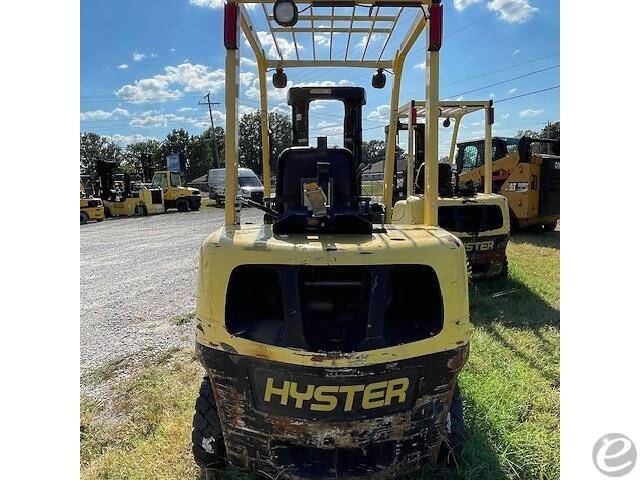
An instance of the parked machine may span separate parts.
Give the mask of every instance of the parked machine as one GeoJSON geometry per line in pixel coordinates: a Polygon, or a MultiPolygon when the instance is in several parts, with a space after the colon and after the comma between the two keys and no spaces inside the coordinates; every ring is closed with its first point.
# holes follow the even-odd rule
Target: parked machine
{"type": "Polygon", "coordinates": [[[156,171],[152,180],[152,186],[162,190],[165,210],[176,209],[182,213],[189,210],[198,211],[201,205],[201,194],[200,190],[195,188],[182,186],[182,180],[180,171],[168,171],[156,171]]]}
{"type": "Polygon", "coordinates": [[[103,204],[101,199],[92,197],[92,192],[87,192],[85,186],[85,182],[90,182],[90,177],[82,174],[80,185],[80,224],[85,224],[91,221],[102,222],[105,217],[103,204]]]}
{"type": "MultiPolygon", "coordinates": [[[[462,446],[462,399],[456,380],[468,357],[470,330],[465,246],[452,234],[437,226],[438,80],[439,54],[442,38],[442,7],[438,1],[422,0],[393,7],[367,0],[354,4],[347,16],[331,6],[313,4],[298,13],[298,2],[279,0],[264,20],[276,44],[282,32],[330,35],[345,28],[319,26],[313,19],[320,15],[333,26],[335,20],[348,21],[351,33],[363,33],[370,39],[377,19],[391,23],[394,33],[402,11],[416,16],[396,49],[386,58],[386,42],[374,61],[349,58],[349,42],[344,56],[333,56],[329,45],[327,58],[270,58],[241,0],[224,6],[225,82],[225,225],[210,235],[201,246],[196,315],[196,352],[206,371],[195,407],[192,436],[194,459],[204,469],[231,464],[270,478],[390,478],[414,471],[438,459],[449,462],[462,446]],[[384,68],[393,72],[390,123],[395,130],[400,84],[405,58],[427,25],[426,66],[428,138],[425,159],[424,221],[416,225],[391,224],[391,179],[386,177],[383,206],[361,196],[361,115],[366,93],[361,87],[326,87],[290,88],[288,100],[293,109],[293,146],[279,153],[275,196],[271,195],[271,184],[265,185],[265,205],[265,224],[241,224],[238,197],[238,95],[240,30],[244,34],[257,60],[262,124],[263,178],[270,178],[266,69],[276,69],[272,79],[276,88],[287,86],[285,69],[317,67],[357,67],[374,69],[373,86],[380,89],[385,83],[384,68]],[[319,137],[316,146],[309,146],[308,104],[319,99],[339,99],[345,106],[344,147],[327,147],[326,137],[319,137]]],[[[393,167],[394,144],[384,159],[387,173],[393,167]]]]}
{"type": "MultiPolygon", "coordinates": [[[[560,140],[525,137],[520,138],[492,137],[493,162],[491,178],[493,192],[503,194],[508,201],[512,229],[538,228],[544,231],[553,231],[560,216],[560,140]]],[[[485,176],[484,159],[488,157],[484,150],[485,141],[481,139],[459,143],[457,156],[455,160],[460,177],[461,184],[483,184],[485,176]]]]}
{"type": "MultiPolygon", "coordinates": [[[[473,279],[499,278],[506,276],[508,268],[506,249],[510,235],[509,211],[506,198],[501,195],[492,193],[489,182],[483,185],[484,193],[477,193],[475,185],[461,188],[458,175],[452,173],[451,163],[439,163],[438,205],[438,225],[456,235],[465,245],[473,279]]],[[[412,101],[399,109],[399,118],[409,118],[406,124],[399,123],[399,129],[407,129],[409,150],[406,177],[408,178],[406,198],[395,203],[393,213],[393,223],[408,224],[420,223],[423,217],[424,173],[422,164],[414,178],[414,158],[423,158],[425,145],[425,124],[417,121],[424,117],[425,102],[412,101]]],[[[479,111],[485,111],[485,138],[490,139],[494,113],[492,101],[440,101],[439,106],[439,117],[445,119],[445,124],[450,126],[452,118],[454,123],[449,159],[453,159],[459,127],[464,116],[479,111]]],[[[491,172],[491,161],[485,167],[491,172]]]]}
{"type": "Polygon", "coordinates": [[[96,164],[97,176],[97,190],[105,209],[105,216],[144,216],[153,214],[165,212],[162,189],[148,187],[140,185],[134,190],[129,174],[115,174],[116,163],[112,161],[98,160],[96,164]]]}
{"type": "MultiPolygon", "coordinates": [[[[250,199],[257,202],[262,203],[264,195],[264,187],[259,178],[253,170],[246,168],[238,168],[238,194],[245,199],[250,199]]],[[[219,169],[210,169],[208,174],[209,198],[213,201],[215,206],[219,206],[224,204],[225,190],[225,168],[219,169]]]]}

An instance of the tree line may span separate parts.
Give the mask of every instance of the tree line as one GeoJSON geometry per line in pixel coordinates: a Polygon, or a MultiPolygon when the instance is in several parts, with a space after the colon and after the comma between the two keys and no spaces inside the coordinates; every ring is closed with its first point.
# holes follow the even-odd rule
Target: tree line
{"type": "MultiPolygon", "coordinates": [[[[173,129],[163,140],[149,139],[132,143],[123,148],[106,136],[91,132],[80,133],[80,173],[84,175],[96,175],[95,165],[98,158],[116,162],[119,171],[143,178],[142,159],[145,155],[154,171],[166,169],[166,157],[173,154],[181,154],[184,160],[184,176],[189,181],[206,174],[214,166],[211,136],[213,135],[221,167],[224,163],[224,128],[217,126],[198,135],[191,134],[184,129],[173,129]]],[[[241,167],[250,168],[260,176],[262,171],[262,152],[260,112],[256,111],[241,116],[239,128],[239,163],[241,167]]],[[[270,163],[272,174],[277,172],[277,158],[279,153],[292,145],[292,128],[290,116],[277,112],[269,112],[270,137],[272,153],[270,163]]],[[[371,140],[363,142],[362,154],[364,163],[374,163],[383,159],[387,143],[383,140],[371,140]]]]}

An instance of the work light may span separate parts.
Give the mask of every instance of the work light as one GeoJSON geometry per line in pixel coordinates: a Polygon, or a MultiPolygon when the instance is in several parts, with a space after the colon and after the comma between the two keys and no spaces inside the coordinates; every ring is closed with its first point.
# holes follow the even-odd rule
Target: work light
{"type": "Polygon", "coordinates": [[[379,68],[372,78],[372,87],[378,89],[384,88],[386,84],[386,76],[384,73],[383,68],[379,68]]]}
{"type": "Polygon", "coordinates": [[[291,0],[276,0],[273,7],[273,16],[275,20],[280,26],[287,27],[291,27],[297,23],[298,17],[298,10],[296,4],[291,0]]]}
{"type": "Polygon", "coordinates": [[[282,68],[276,68],[276,72],[273,74],[272,79],[275,88],[285,88],[287,84],[287,77],[282,68]]]}
{"type": "Polygon", "coordinates": [[[443,122],[443,127],[447,128],[448,126],[449,128],[451,121],[450,123],[450,118],[447,117],[443,122]]]}

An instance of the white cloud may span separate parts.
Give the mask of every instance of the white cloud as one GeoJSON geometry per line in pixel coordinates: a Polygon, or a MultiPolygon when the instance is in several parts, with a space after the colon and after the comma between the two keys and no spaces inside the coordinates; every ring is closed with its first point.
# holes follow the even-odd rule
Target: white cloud
{"type": "Polygon", "coordinates": [[[239,117],[241,117],[246,114],[252,114],[254,113],[259,109],[245,105],[239,105],[238,110],[239,117]]]}
{"type": "Polygon", "coordinates": [[[426,61],[424,61],[422,62],[414,65],[414,68],[419,68],[417,69],[425,70],[426,66],[426,61]]]}
{"type": "Polygon", "coordinates": [[[454,2],[454,6],[456,10],[460,11],[464,10],[470,5],[477,3],[478,3],[482,0],[458,0],[454,2]]]}
{"type": "Polygon", "coordinates": [[[384,121],[388,120],[390,112],[390,106],[386,104],[382,104],[384,105],[380,105],[367,116],[368,119],[377,120],[384,120],[384,121]]]}
{"type": "Polygon", "coordinates": [[[291,114],[291,107],[286,103],[281,103],[276,106],[271,108],[269,111],[271,112],[280,113],[280,114],[290,116],[291,114]]]}
{"type": "Polygon", "coordinates": [[[246,66],[256,68],[257,66],[257,62],[249,58],[245,57],[241,57],[240,60],[240,65],[242,66],[246,66]]]}
{"type": "Polygon", "coordinates": [[[115,143],[123,148],[130,144],[137,143],[149,140],[157,140],[157,138],[145,136],[139,133],[127,136],[118,134],[110,135],[104,135],[108,140],[115,143]]]}
{"type": "Polygon", "coordinates": [[[150,56],[150,58],[157,58],[158,55],[154,53],[151,53],[150,56]]]}
{"type": "Polygon", "coordinates": [[[523,23],[529,20],[538,9],[530,5],[527,0],[492,0],[486,6],[491,10],[500,13],[500,19],[510,23],[523,23]]]}
{"type": "Polygon", "coordinates": [[[501,119],[507,119],[511,116],[510,115],[509,113],[506,113],[501,115],[501,119]]]}
{"type": "MultiPolygon", "coordinates": [[[[296,84],[288,80],[287,87],[280,89],[273,87],[272,83],[268,81],[268,89],[267,93],[270,100],[282,101],[286,100],[289,88],[296,86],[325,87],[334,86],[350,86],[354,85],[353,82],[343,79],[337,82],[332,81],[310,82],[303,82],[296,84]]],[[[258,101],[260,93],[258,80],[255,79],[249,89],[245,92],[245,96],[258,101]]]]}
{"type": "Polygon", "coordinates": [[[168,66],[164,68],[165,73],[136,81],[133,85],[124,85],[115,94],[132,103],[161,102],[180,98],[184,92],[202,92],[209,91],[217,92],[224,87],[225,70],[219,69],[210,72],[207,66],[197,64],[184,63],[177,66],[168,66]]]}
{"type": "Polygon", "coordinates": [[[80,121],[91,121],[112,119],[116,119],[130,116],[130,113],[125,109],[119,107],[109,111],[97,110],[93,111],[83,112],[80,113],[80,121]]]}
{"type": "Polygon", "coordinates": [[[511,94],[517,91],[518,89],[514,87],[514,88],[509,89],[508,92],[510,94],[511,94]]]}
{"type": "Polygon", "coordinates": [[[315,100],[309,104],[309,109],[312,110],[317,110],[322,109],[328,104],[332,102],[332,100],[315,100]]]}
{"type": "Polygon", "coordinates": [[[254,73],[252,72],[241,72],[239,75],[239,80],[241,85],[246,86],[250,86],[254,83],[253,82],[256,77],[254,73]]]}
{"type": "Polygon", "coordinates": [[[531,109],[526,109],[519,112],[519,116],[522,118],[530,118],[535,117],[544,112],[544,109],[537,109],[539,110],[531,109]]]}
{"type": "MultiPolygon", "coordinates": [[[[277,58],[278,56],[278,52],[275,46],[271,33],[264,31],[258,31],[257,35],[262,45],[267,51],[267,56],[277,58]]],[[[276,37],[280,51],[282,54],[283,58],[290,58],[295,55],[295,46],[294,42],[280,37],[276,37]]],[[[298,42],[298,51],[303,50],[304,46],[298,42]]],[[[245,38],[245,44],[249,47],[251,46],[245,38]]]]}
{"type": "Polygon", "coordinates": [[[171,53],[175,53],[176,49],[172,47],[173,48],[170,48],[169,52],[171,53]]]}
{"type": "Polygon", "coordinates": [[[188,2],[192,5],[199,7],[206,7],[211,8],[213,9],[222,7],[224,4],[224,0],[191,0],[188,2]]]}
{"type": "Polygon", "coordinates": [[[184,112],[195,111],[199,110],[198,108],[194,107],[183,107],[178,109],[177,108],[177,112],[184,113],[184,112]]]}
{"type": "Polygon", "coordinates": [[[517,55],[522,51],[519,49],[517,49],[513,51],[512,54],[513,55],[517,55]]]}
{"type": "MultiPolygon", "coordinates": [[[[369,42],[369,46],[373,43],[378,41],[382,39],[383,38],[383,34],[375,33],[373,34],[372,34],[370,39],[369,42]]],[[[358,43],[357,46],[365,48],[364,47],[366,44],[368,35],[364,35],[358,43]]]]}
{"type": "Polygon", "coordinates": [[[322,121],[310,128],[310,136],[318,136],[316,135],[331,137],[337,137],[343,135],[343,125],[340,123],[332,121],[322,121]]]}
{"type": "MultiPolygon", "coordinates": [[[[203,129],[210,127],[210,121],[208,117],[202,116],[197,118],[178,115],[171,113],[160,113],[156,111],[147,111],[132,118],[129,124],[132,126],[142,128],[165,127],[171,124],[181,124],[192,125],[203,129]]],[[[214,124],[219,124],[224,121],[225,115],[221,112],[213,110],[214,124]]]]}
{"type": "Polygon", "coordinates": [[[120,64],[122,65],[118,65],[117,68],[123,70],[128,68],[128,65],[126,64],[120,64]]]}
{"type": "Polygon", "coordinates": [[[132,58],[134,62],[138,62],[146,58],[146,54],[138,52],[135,52],[132,54],[132,58]]]}
{"type": "MultiPolygon", "coordinates": [[[[214,9],[221,8],[224,4],[226,0],[189,0],[189,3],[194,6],[214,9]]],[[[245,4],[245,7],[250,10],[251,10],[259,4],[245,4]]]]}

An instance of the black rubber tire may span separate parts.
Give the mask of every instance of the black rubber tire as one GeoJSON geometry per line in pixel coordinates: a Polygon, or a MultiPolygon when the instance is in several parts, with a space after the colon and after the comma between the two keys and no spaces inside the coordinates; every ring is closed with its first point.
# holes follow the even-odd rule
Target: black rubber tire
{"type": "Polygon", "coordinates": [[[464,430],[463,407],[461,393],[458,385],[456,385],[449,413],[449,420],[447,426],[447,438],[442,442],[438,459],[439,463],[448,466],[454,466],[458,465],[458,461],[463,448],[465,439],[464,430]]]}
{"type": "Polygon", "coordinates": [[[82,225],[87,223],[89,219],[88,215],[84,212],[80,212],[80,224],[82,225]]]}
{"type": "Polygon", "coordinates": [[[105,218],[109,218],[111,217],[111,213],[109,208],[108,207],[104,207],[104,212],[105,218]]]}
{"type": "Polygon", "coordinates": [[[193,211],[197,211],[199,210],[201,205],[200,203],[192,202],[190,204],[190,209],[193,211]]]}
{"type": "Polygon", "coordinates": [[[507,278],[508,274],[508,261],[506,258],[503,264],[500,273],[493,279],[500,280],[507,278]]]}
{"type": "Polygon", "coordinates": [[[134,215],[137,216],[142,216],[144,215],[143,211],[143,207],[139,205],[135,207],[134,211],[134,215]]]}
{"type": "Polygon", "coordinates": [[[541,226],[542,231],[546,233],[549,232],[555,231],[557,224],[557,222],[552,222],[550,223],[546,223],[541,226]]]}
{"type": "Polygon", "coordinates": [[[187,212],[189,209],[189,201],[183,198],[181,198],[176,201],[176,207],[179,212],[187,212]]]}
{"type": "Polygon", "coordinates": [[[195,463],[202,469],[222,469],[226,464],[226,453],[223,436],[212,387],[209,377],[205,376],[203,379],[195,406],[192,435],[192,450],[195,463]]]}

